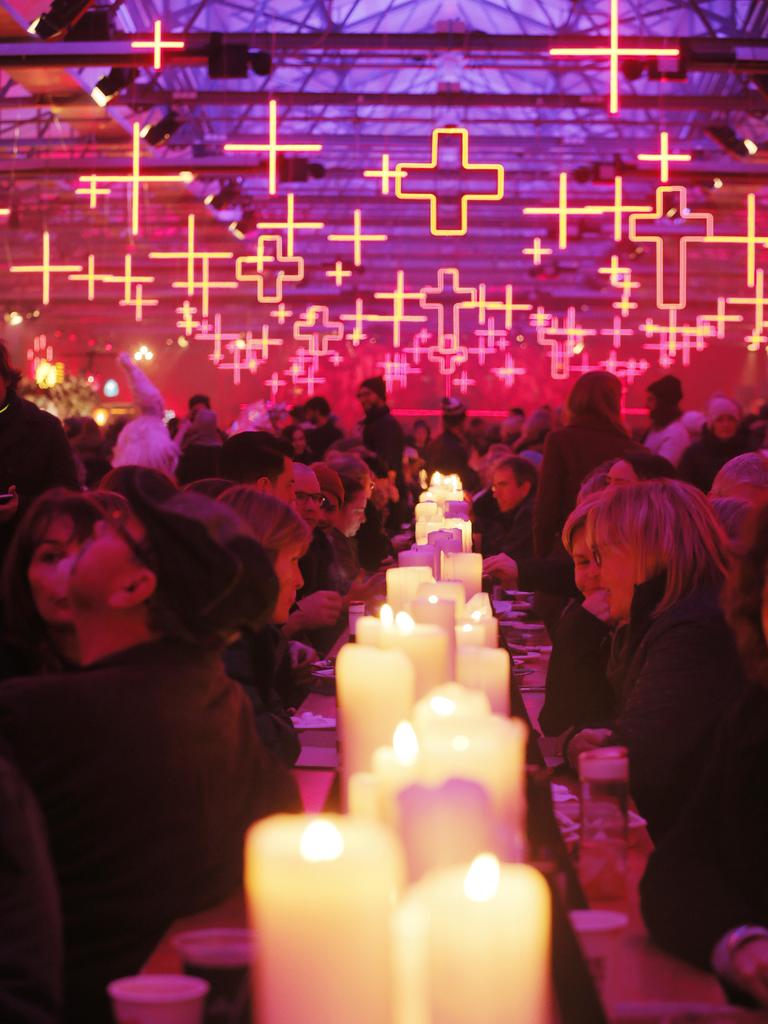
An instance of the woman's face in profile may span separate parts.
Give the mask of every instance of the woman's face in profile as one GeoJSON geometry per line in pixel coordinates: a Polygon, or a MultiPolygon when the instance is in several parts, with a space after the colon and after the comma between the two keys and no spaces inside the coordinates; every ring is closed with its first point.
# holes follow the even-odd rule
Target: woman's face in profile
{"type": "Polygon", "coordinates": [[[77,538],[73,521],[69,516],[60,516],[52,519],[33,551],[27,572],[27,577],[34,604],[42,620],[49,626],[63,626],[72,624],[72,616],[68,595],[70,575],[74,557],[82,546],[83,541],[77,538]]]}

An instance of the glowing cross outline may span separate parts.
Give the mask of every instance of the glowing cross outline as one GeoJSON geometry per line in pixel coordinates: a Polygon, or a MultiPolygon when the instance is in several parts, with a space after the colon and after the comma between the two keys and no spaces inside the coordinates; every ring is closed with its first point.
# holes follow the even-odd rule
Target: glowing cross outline
{"type": "Polygon", "coordinates": [[[662,337],[659,343],[646,343],[642,346],[645,350],[659,351],[659,366],[666,368],[670,368],[681,353],[681,364],[686,367],[690,365],[690,353],[692,348],[701,353],[707,346],[705,339],[713,336],[711,327],[698,325],[678,325],[677,320],[678,308],[667,308],[668,324],[655,324],[648,317],[639,329],[649,338],[656,334],[662,337]],[[683,339],[678,342],[678,335],[683,339]],[[694,343],[690,344],[693,337],[694,343]]]}
{"type": "Polygon", "coordinates": [[[130,45],[134,49],[149,49],[153,51],[153,70],[161,70],[162,66],[162,51],[167,49],[180,50],[184,49],[185,45],[184,41],[171,41],[163,40],[162,35],[162,24],[160,19],[155,19],[153,27],[153,37],[152,41],[132,41],[130,45]]]}
{"type": "Polygon", "coordinates": [[[713,215],[708,213],[688,213],[687,190],[684,186],[658,186],[656,190],[656,205],[650,215],[639,213],[631,214],[629,218],[629,236],[632,241],[653,243],[655,250],[656,278],[656,304],[658,309],[683,309],[687,304],[687,253],[688,245],[695,241],[702,241],[713,236],[713,215]],[[704,221],[706,236],[686,235],[678,236],[677,241],[679,258],[678,277],[678,302],[664,302],[664,253],[665,235],[637,235],[637,221],[648,221],[655,224],[666,219],[665,211],[668,207],[664,199],[666,195],[673,193],[677,196],[676,205],[682,219],[687,222],[704,221]]]}
{"type": "Polygon", "coordinates": [[[438,337],[438,343],[426,351],[428,361],[440,364],[439,372],[444,379],[444,392],[447,397],[451,395],[451,380],[459,366],[467,362],[469,358],[467,348],[459,343],[458,338],[450,334],[446,334],[438,337]]]}
{"type": "Polygon", "coordinates": [[[385,242],[390,237],[386,234],[373,234],[363,235],[362,230],[362,212],[360,208],[355,208],[353,212],[353,229],[352,234],[332,233],[327,236],[329,242],[352,242],[353,248],[353,265],[359,268],[362,264],[362,242],[385,242]]]}
{"type": "Polygon", "coordinates": [[[132,167],[131,174],[117,175],[106,175],[96,174],[79,176],[77,181],[89,183],[89,190],[79,190],[79,194],[91,193],[91,209],[95,209],[94,190],[97,183],[125,183],[129,185],[131,200],[131,234],[135,236],[139,234],[139,207],[140,185],[146,183],[188,183],[195,179],[191,171],[185,171],[174,174],[142,174],[140,164],[140,122],[133,122],[132,139],[132,167]]]}
{"type": "Polygon", "coordinates": [[[268,194],[272,196],[277,195],[277,167],[278,153],[319,152],[323,148],[321,144],[277,144],[277,102],[274,98],[268,102],[268,144],[252,144],[226,143],[223,148],[224,152],[268,152],[268,194]]]}
{"type": "Polygon", "coordinates": [[[304,279],[305,269],[304,257],[290,256],[282,253],[283,239],[282,235],[262,234],[258,236],[256,254],[237,257],[235,268],[235,278],[239,283],[256,282],[258,302],[266,304],[283,302],[283,289],[285,282],[299,282],[304,279]],[[269,263],[276,263],[281,268],[288,263],[294,265],[294,272],[289,272],[278,268],[275,274],[275,293],[269,296],[265,292],[265,265],[269,263]],[[267,242],[274,244],[274,251],[272,255],[265,254],[264,247],[267,242]],[[257,266],[256,274],[249,274],[243,269],[253,263],[257,266]]]}
{"type": "Polygon", "coordinates": [[[303,222],[295,220],[295,193],[286,193],[286,220],[282,222],[258,222],[256,227],[260,230],[285,229],[287,246],[286,256],[290,257],[294,256],[295,233],[299,230],[313,230],[325,228],[324,222],[303,222]]]}
{"type": "Polygon", "coordinates": [[[430,215],[430,233],[434,236],[461,236],[466,234],[468,229],[468,205],[470,201],[490,202],[503,200],[504,194],[504,184],[505,170],[503,164],[469,164],[469,132],[466,128],[453,127],[433,129],[431,140],[431,163],[404,162],[396,164],[396,172],[405,171],[406,178],[409,171],[428,170],[436,170],[439,165],[439,142],[442,137],[457,136],[461,139],[461,171],[490,171],[496,173],[496,188],[494,193],[462,193],[460,197],[460,224],[458,228],[438,229],[438,207],[439,197],[434,193],[403,192],[401,185],[403,178],[396,179],[396,195],[398,199],[409,201],[428,200],[430,215]]]}
{"type": "Polygon", "coordinates": [[[336,260],[333,268],[325,271],[325,276],[326,276],[334,280],[337,287],[341,287],[345,278],[352,276],[352,271],[344,269],[344,263],[340,260],[336,260]]]}
{"type": "Polygon", "coordinates": [[[72,272],[79,273],[83,271],[82,265],[56,265],[50,263],[51,255],[50,234],[48,230],[44,230],[42,234],[42,265],[13,265],[9,267],[11,273],[37,272],[42,274],[42,305],[50,305],[51,274],[56,273],[67,273],[72,272]]]}
{"type": "Polygon", "coordinates": [[[407,171],[400,171],[396,165],[395,170],[390,170],[390,156],[387,152],[382,155],[382,162],[380,170],[370,169],[363,170],[363,176],[367,178],[381,178],[381,195],[390,195],[389,183],[390,179],[397,181],[407,176],[407,171]]]}
{"type": "Polygon", "coordinates": [[[660,181],[665,184],[669,182],[669,166],[671,162],[689,162],[693,159],[692,154],[674,154],[669,151],[669,133],[666,131],[660,131],[660,152],[655,154],[649,153],[641,153],[637,154],[637,160],[647,162],[659,162],[660,166],[660,181]]]}
{"type": "Polygon", "coordinates": [[[619,46],[619,21],[618,0],[610,0],[610,45],[606,47],[579,48],[575,47],[559,47],[549,48],[549,57],[609,57],[609,113],[617,114],[619,109],[618,71],[620,58],[655,57],[661,56],[672,57],[681,55],[679,48],[628,48],[619,46]]]}
{"type": "Polygon", "coordinates": [[[455,267],[440,267],[437,271],[437,282],[435,286],[426,285],[420,291],[420,304],[422,309],[433,309],[437,310],[438,329],[437,333],[438,341],[438,348],[443,337],[448,336],[456,339],[460,337],[460,316],[459,309],[464,308],[477,308],[477,288],[460,285],[460,270],[455,267]],[[452,304],[452,322],[450,331],[445,331],[445,308],[440,303],[427,301],[433,294],[436,300],[440,295],[445,294],[446,284],[446,276],[451,278],[452,294],[456,296],[463,294],[468,295],[468,300],[452,304]]]}
{"type": "Polygon", "coordinates": [[[385,318],[392,321],[392,344],[395,349],[400,348],[401,338],[402,323],[421,323],[427,320],[426,315],[418,314],[405,315],[405,303],[406,299],[420,300],[421,292],[405,292],[405,271],[397,270],[394,290],[390,292],[374,292],[374,298],[383,300],[391,299],[393,306],[391,317],[385,318]]]}
{"type": "Polygon", "coordinates": [[[548,347],[550,351],[550,375],[553,380],[564,380],[570,377],[570,358],[584,351],[584,339],[597,333],[595,329],[576,327],[575,306],[568,306],[562,327],[557,317],[552,317],[550,324],[537,328],[537,343],[543,347],[548,347]]]}
{"type": "Polygon", "coordinates": [[[309,342],[309,352],[315,363],[318,357],[329,355],[328,341],[336,342],[342,340],[344,336],[344,328],[342,322],[330,320],[330,309],[326,306],[312,303],[305,311],[303,318],[299,318],[293,325],[293,335],[295,340],[309,342]],[[327,329],[325,333],[319,330],[311,330],[318,327],[327,329]],[[317,342],[320,335],[322,340],[317,342]]]}
{"type": "Polygon", "coordinates": [[[535,236],[531,247],[522,249],[522,254],[532,256],[532,261],[534,266],[540,266],[542,261],[541,258],[544,255],[549,255],[553,254],[553,249],[541,246],[541,236],[535,236]]]}

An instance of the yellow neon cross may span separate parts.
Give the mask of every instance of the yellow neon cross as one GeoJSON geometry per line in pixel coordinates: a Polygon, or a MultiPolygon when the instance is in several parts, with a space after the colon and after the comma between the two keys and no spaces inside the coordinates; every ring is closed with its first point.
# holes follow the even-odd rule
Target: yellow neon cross
{"type": "Polygon", "coordinates": [[[277,191],[277,162],[279,153],[295,152],[319,152],[323,146],[319,144],[277,144],[277,101],[273,99],[268,102],[269,115],[268,142],[264,144],[248,144],[228,143],[224,145],[224,152],[268,152],[268,172],[269,182],[268,189],[269,195],[275,195],[277,191]]]}
{"type": "Polygon", "coordinates": [[[184,49],[185,43],[182,41],[167,41],[162,38],[162,29],[161,22],[158,18],[154,23],[153,39],[150,41],[131,41],[131,48],[138,49],[149,49],[153,51],[153,66],[154,70],[160,70],[162,66],[162,50],[169,49],[179,50],[184,49]]]}
{"type": "Polygon", "coordinates": [[[42,236],[42,263],[38,265],[18,265],[9,267],[11,273],[37,272],[42,274],[42,304],[47,306],[50,302],[50,295],[51,277],[53,273],[82,272],[83,268],[81,265],[55,265],[51,263],[51,254],[50,235],[48,231],[44,230],[42,236]]]}
{"type": "Polygon", "coordinates": [[[663,130],[660,134],[660,152],[656,154],[646,153],[637,154],[637,159],[641,161],[650,162],[659,162],[660,166],[660,179],[662,183],[668,183],[669,179],[669,166],[671,162],[689,162],[693,159],[691,154],[674,154],[669,151],[669,133],[663,130]]]}
{"type": "Polygon", "coordinates": [[[359,268],[362,264],[362,242],[383,242],[388,240],[388,234],[362,234],[362,216],[360,208],[356,208],[353,213],[353,230],[351,234],[334,233],[328,235],[328,240],[334,242],[353,242],[353,265],[359,268]]]}

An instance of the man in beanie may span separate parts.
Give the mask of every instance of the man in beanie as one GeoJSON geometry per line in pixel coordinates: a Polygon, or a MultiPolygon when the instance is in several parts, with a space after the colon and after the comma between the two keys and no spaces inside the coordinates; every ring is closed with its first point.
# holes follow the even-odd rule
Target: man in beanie
{"type": "Polygon", "coordinates": [[[79,670],[7,681],[0,692],[0,733],[41,806],[59,889],[64,927],[64,1005],[59,1021],[97,1024],[111,1020],[105,986],[114,977],[137,973],[172,921],[220,902],[241,883],[243,836],[254,818],[296,806],[295,787],[284,769],[278,768],[260,745],[247,696],[223,671],[220,648],[245,623],[270,615],[278,587],[266,554],[231,510],[198,494],[178,494],[158,500],[138,467],[127,487],[133,512],[106,517],[69,563],[69,597],[82,665],[79,670]]]}
{"type": "Polygon", "coordinates": [[[386,385],[382,376],[367,378],[358,386],[357,397],[366,416],[362,422],[362,434],[365,447],[380,457],[389,472],[399,477],[402,469],[402,455],[405,444],[404,432],[386,404],[386,385]]]}
{"type": "Polygon", "coordinates": [[[680,405],[683,395],[680,379],[672,375],[667,375],[650,384],[647,389],[646,404],[651,422],[651,427],[643,439],[643,444],[653,453],[664,457],[677,468],[684,451],[691,441],[688,432],[681,420],[682,412],[680,405]]]}
{"type": "Polygon", "coordinates": [[[743,426],[741,409],[735,401],[723,395],[714,395],[710,401],[707,410],[706,424],[703,428],[701,438],[690,445],[682,457],[679,468],[681,478],[708,493],[718,472],[725,463],[750,450],[749,431],[743,426]]]}
{"type": "Polygon", "coordinates": [[[442,415],[443,433],[427,446],[425,457],[427,473],[429,477],[436,471],[445,474],[458,474],[466,491],[472,493],[480,489],[481,482],[477,474],[469,465],[470,445],[466,435],[466,409],[463,403],[455,398],[443,398],[442,403],[442,415]]]}

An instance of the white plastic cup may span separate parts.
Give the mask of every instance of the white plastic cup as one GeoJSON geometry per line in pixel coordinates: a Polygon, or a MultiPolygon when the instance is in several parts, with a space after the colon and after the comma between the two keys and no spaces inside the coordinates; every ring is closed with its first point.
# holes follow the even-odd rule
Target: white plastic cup
{"type": "Polygon", "coordinates": [[[178,933],[170,939],[173,946],[181,956],[184,974],[204,979],[210,986],[205,1012],[205,1024],[247,1024],[251,1020],[250,1003],[250,968],[253,950],[253,936],[249,930],[242,928],[213,928],[178,933]]]}
{"type": "Polygon", "coordinates": [[[571,924],[578,937],[583,954],[598,989],[604,997],[610,989],[609,981],[617,950],[620,935],[628,927],[628,915],[617,911],[580,909],[569,912],[571,924]]]}
{"type": "Polygon", "coordinates": [[[209,989],[208,983],[202,979],[190,976],[169,974],[146,974],[115,979],[106,987],[112,1002],[114,1017],[117,1024],[201,1024],[203,1017],[204,1001],[209,989]]]}

